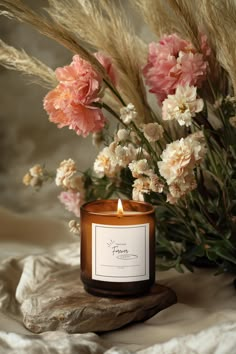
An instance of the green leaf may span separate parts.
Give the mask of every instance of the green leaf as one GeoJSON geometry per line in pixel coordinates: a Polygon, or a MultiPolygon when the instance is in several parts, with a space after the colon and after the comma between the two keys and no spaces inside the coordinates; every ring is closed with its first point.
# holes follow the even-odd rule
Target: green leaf
{"type": "Polygon", "coordinates": [[[180,263],[179,262],[175,264],[177,265],[175,266],[176,270],[180,273],[184,273],[184,270],[180,263]]]}
{"type": "Polygon", "coordinates": [[[215,247],[214,249],[217,256],[222,257],[222,258],[227,260],[233,263],[234,264],[236,264],[236,256],[235,256],[229,251],[225,248],[221,247],[215,247]]]}

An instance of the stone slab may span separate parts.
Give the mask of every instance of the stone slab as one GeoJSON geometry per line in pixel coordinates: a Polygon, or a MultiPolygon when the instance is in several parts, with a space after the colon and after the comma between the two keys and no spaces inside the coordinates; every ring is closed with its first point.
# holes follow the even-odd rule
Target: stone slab
{"type": "Polygon", "coordinates": [[[155,284],[149,293],[141,297],[113,298],[98,297],[88,294],[84,289],[80,279],[80,268],[76,266],[53,273],[28,296],[26,300],[22,303],[21,308],[23,315],[23,321],[26,328],[35,333],[39,333],[47,331],[62,330],[71,333],[102,332],[109,331],[120,328],[128,324],[146,320],[162,310],[176,302],[176,295],[172,290],[162,285],[155,284]]]}

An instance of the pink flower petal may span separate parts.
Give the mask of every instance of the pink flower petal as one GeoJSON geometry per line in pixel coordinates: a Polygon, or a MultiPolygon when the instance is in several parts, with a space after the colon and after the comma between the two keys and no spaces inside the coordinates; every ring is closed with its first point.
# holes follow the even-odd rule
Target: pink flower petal
{"type": "Polygon", "coordinates": [[[60,83],[56,88],[48,93],[44,99],[44,109],[48,112],[50,121],[56,123],[60,129],[61,127],[67,126],[71,129],[75,130],[77,134],[86,137],[89,133],[98,132],[105,126],[105,118],[102,113],[101,109],[93,106],[93,103],[98,102],[100,99],[102,80],[101,76],[93,68],[91,64],[82,59],[78,55],[74,55],[71,65],[56,69],[56,76],[60,83]]]}
{"type": "Polygon", "coordinates": [[[208,67],[208,63],[204,60],[204,56],[201,54],[196,52],[191,43],[182,39],[175,34],[163,37],[158,43],[151,43],[149,46],[148,62],[143,69],[143,74],[147,84],[150,88],[150,92],[155,94],[159,102],[161,102],[170,94],[174,94],[178,85],[193,85],[199,87],[206,78],[208,67]]]}

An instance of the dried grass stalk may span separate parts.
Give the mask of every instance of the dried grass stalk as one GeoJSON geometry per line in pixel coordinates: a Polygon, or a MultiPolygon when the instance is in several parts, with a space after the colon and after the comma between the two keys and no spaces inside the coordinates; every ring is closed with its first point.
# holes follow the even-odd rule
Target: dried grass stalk
{"type": "Polygon", "coordinates": [[[83,58],[91,63],[95,68],[99,72],[109,81],[104,69],[100,63],[96,59],[93,55],[92,55],[76,41],[74,37],[64,28],[52,19],[48,19],[41,14],[35,12],[20,0],[0,0],[0,3],[6,11],[2,11],[1,14],[8,17],[13,18],[31,25],[44,35],[56,41],[74,53],[78,54],[83,58]]]}
{"type": "Polygon", "coordinates": [[[160,1],[156,0],[130,0],[132,4],[136,6],[140,14],[144,19],[147,24],[156,36],[159,37],[164,33],[168,33],[169,31],[169,25],[167,16],[166,5],[163,6],[163,3],[160,7],[160,1]]]}
{"type": "Polygon", "coordinates": [[[195,15],[197,10],[196,8],[196,4],[194,1],[184,0],[167,0],[167,2],[173,11],[174,12],[174,16],[176,19],[176,27],[177,25],[176,32],[179,29],[180,34],[186,37],[192,42],[194,46],[198,49],[200,48],[199,41],[199,31],[200,29],[198,25],[197,20],[195,15]]]}
{"type": "Polygon", "coordinates": [[[204,27],[206,28],[208,36],[210,40],[211,44],[215,51],[217,60],[220,64],[226,71],[229,75],[234,90],[234,94],[236,94],[236,48],[235,44],[236,32],[236,4],[234,0],[224,0],[224,2],[217,0],[212,1],[206,0],[199,0],[198,4],[199,8],[199,22],[202,21],[204,27]]]}
{"type": "Polygon", "coordinates": [[[46,65],[39,60],[33,57],[29,56],[26,52],[22,50],[18,50],[13,47],[8,45],[0,39],[0,64],[5,67],[9,69],[16,70],[22,72],[27,75],[33,77],[33,81],[38,84],[46,88],[53,89],[57,84],[57,80],[54,71],[46,65]]]}
{"type": "Polygon", "coordinates": [[[194,1],[184,0],[166,0],[165,2],[162,0],[131,0],[133,4],[137,7],[142,15],[143,15],[146,22],[151,28],[154,33],[158,38],[165,34],[176,32],[184,38],[189,39],[195,46],[197,48],[199,47],[199,43],[198,38],[199,32],[197,20],[195,16],[196,10],[196,5],[194,1]]]}
{"type": "Polygon", "coordinates": [[[124,12],[118,2],[105,0],[101,1],[77,0],[49,0],[50,6],[48,10],[51,17],[68,31],[77,35],[91,47],[95,49],[100,50],[109,55],[113,60],[119,72],[120,83],[119,87],[126,99],[134,104],[140,115],[144,118],[146,111],[145,92],[140,74],[140,70],[145,56],[146,46],[137,37],[133,32],[130,25],[127,20],[124,12]],[[73,7],[73,12],[70,11],[73,7]]]}

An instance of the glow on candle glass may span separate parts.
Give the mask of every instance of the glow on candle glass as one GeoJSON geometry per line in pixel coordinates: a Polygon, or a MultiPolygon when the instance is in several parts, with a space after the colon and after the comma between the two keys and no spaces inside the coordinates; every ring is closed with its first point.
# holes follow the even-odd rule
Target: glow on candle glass
{"type": "Polygon", "coordinates": [[[107,210],[104,211],[102,210],[98,212],[99,211],[92,212],[93,215],[97,215],[106,216],[104,215],[111,216],[115,216],[119,218],[127,216],[140,215],[144,214],[143,213],[142,211],[130,210],[125,210],[124,211],[122,202],[119,198],[116,205],[118,205],[117,206],[116,210],[112,211],[112,210],[107,211],[107,210]]]}

